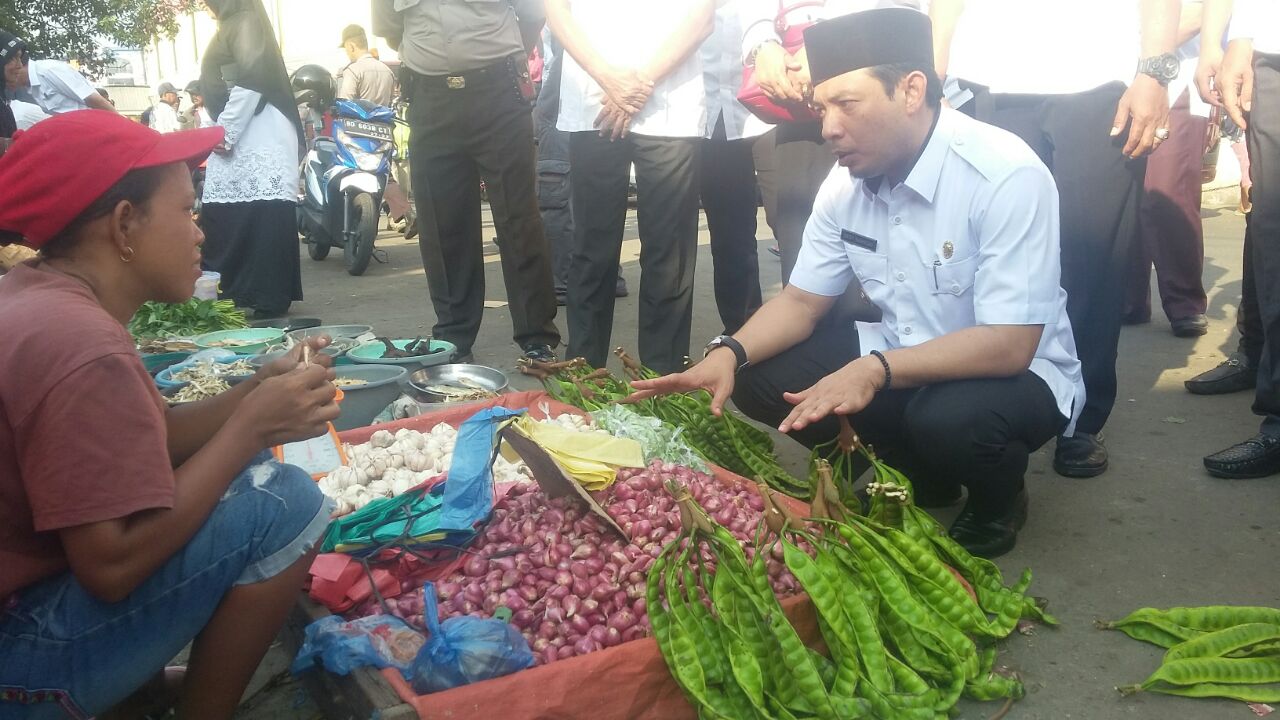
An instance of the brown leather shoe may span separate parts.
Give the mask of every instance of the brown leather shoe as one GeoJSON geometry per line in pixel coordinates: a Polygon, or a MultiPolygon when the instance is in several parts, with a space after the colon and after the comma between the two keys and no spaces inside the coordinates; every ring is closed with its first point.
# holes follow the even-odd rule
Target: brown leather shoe
{"type": "Polygon", "coordinates": [[[1101,434],[1095,435],[1078,431],[1071,437],[1060,436],[1057,440],[1053,465],[1055,472],[1062,476],[1076,478],[1089,478],[1102,474],[1107,470],[1109,462],[1107,449],[1103,443],[1101,434]]]}

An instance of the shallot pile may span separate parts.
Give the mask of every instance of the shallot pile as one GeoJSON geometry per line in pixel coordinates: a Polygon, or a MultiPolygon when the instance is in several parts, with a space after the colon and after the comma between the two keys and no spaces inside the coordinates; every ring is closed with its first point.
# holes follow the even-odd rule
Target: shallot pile
{"type": "MultiPolygon", "coordinates": [[[[753,487],[725,485],[712,476],[656,460],[645,469],[620,469],[617,483],[594,496],[632,540],[624,541],[577,498],[549,498],[534,486],[515,486],[496,506],[490,524],[478,538],[458,571],[436,584],[442,619],[467,614],[489,618],[500,606],[511,610],[511,621],[529,641],[538,665],[580,655],[649,635],[645,596],[647,572],[665,545],[675,540],[681,531],[677,503],[663,485],[670,478],[689,488],[694,498],[743,543],[750,557],[764,505],[753,487]]],[[[421,628],[423,607],[421,584],[406,579],[404,595],[389,601],[391,611],[421,628]]],[[[779,596],[799,592],[799,585],[777,556],[766,559],[772,587],[779,596]]]]}

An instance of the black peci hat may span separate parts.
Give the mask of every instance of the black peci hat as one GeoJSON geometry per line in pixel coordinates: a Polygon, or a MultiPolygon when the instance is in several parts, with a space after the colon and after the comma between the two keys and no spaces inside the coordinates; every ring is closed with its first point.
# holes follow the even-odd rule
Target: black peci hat
{"type": "Polygon", "coordinates": [[[885,8],[857,12],[817,23],[803,31],[812,82],[815,86],[834,77],[863,68],[889,64],[913,64],[933,68],[932,25],[927,15],[909,8],[885,8]]]}

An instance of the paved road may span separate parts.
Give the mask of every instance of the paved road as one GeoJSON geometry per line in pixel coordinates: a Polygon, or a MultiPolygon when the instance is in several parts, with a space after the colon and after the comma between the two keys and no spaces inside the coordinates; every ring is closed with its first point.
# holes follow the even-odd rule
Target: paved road
{"type": "MultiPolygon", "coordinates": [[[[1092,629],[1095,618],[1119,618],[1137,607],[1226,603],[1280,606],[1280,585],[1275,581],[1280,535],[1275,519],[1280,505],[1280,481],[1215,481],[1202,472],[1201,457],[1255,433],[1249,393],[1220,397],[1190,396],[1181,382],[1219,362],[1234,346],[1234,316],[1240,290],[1242,219],[1230,208],[1206,209],[1206,283],[1210,288],[1210,334],[1195,340],[1174,338],[1158,307],[1152,323],[1124,329],[1120,350],[1119,401],[1105,433],[1111,452],[1111,470],[1098,479],[1070,480],[1054,475],[1045,449],[1033,457],[1028,478],[1032,496],[1031,519],[1015,551],[999,561],[1006,574],[1016,575],[1025,565],[1034,569],[1033,593],[1048,598],[1063,627],[1015,637],[1004,645],[1000,662],[1023,673],[1030,693],[1009,715],[1014,718],[1158,718],[1167,720],[1253,717],[1244,704],[1148,696],[1120,699],[1112,687],[1143,680],[1157,665],[1161,652],[1120,635],[1092,629]]],[[[380,242],[388,262],[374,263],[364,277],[348,277],[338,257],[318,264],[303,256],[306,301],[295,306],[294,315],[318,316],[327,322],[368,322],[387,335],[414,336],[429,332],[432,315],[416,245],[386,233],[380,242]]],[[[516,356],[506,310],[488,309],[475,351],[479,362],[511,370],[516,356]]],[[[701,242],[693,334],[695,346],[720,331],[711,291],[710,255],[704,226],[701,242]]],[[[635,346],[639,243],[633,239],[624,246],[625,270],[633,296],[619,301],[614,343],[635,346]]],[[[258,699],[242,718],[316,717],[313,705],[297,703],[295,688],[285,685],[258,699]]],[[[772,241],[760,240],[761,277],[777,292],[778,261],[765,250],[772,241]]],[[[496,253],[488,257],[489,299],[505,299],[496,253]]],[[[795,445],[779,439],[780,455],[798,471],[804,458],[795,445]]],[[[988,718],[997,707],[965,704],[959,717],[988,718]]],[[[634,214],[627,235],[634,238],[634,214]]]]}

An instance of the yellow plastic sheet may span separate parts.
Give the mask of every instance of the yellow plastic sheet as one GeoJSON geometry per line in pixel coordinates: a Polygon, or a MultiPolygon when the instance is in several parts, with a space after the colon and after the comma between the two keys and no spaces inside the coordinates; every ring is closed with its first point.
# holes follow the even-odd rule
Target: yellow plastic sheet
{"type": "MultiPolygon", "coordinates": [[[[616,480],[617,469],[621,467],[639,468],[645,466],[641,444],[636,441],[602,434],[574,431],[552,423],[538,422],[525,415],[513,421],[512,427],[544,449],[576,480],[587,490],[595,491],[607,488],[616,480]]],[[[504,457],[513,462],[518,458],[508,445],[504,444],[502,450],[504,457]]]]}

